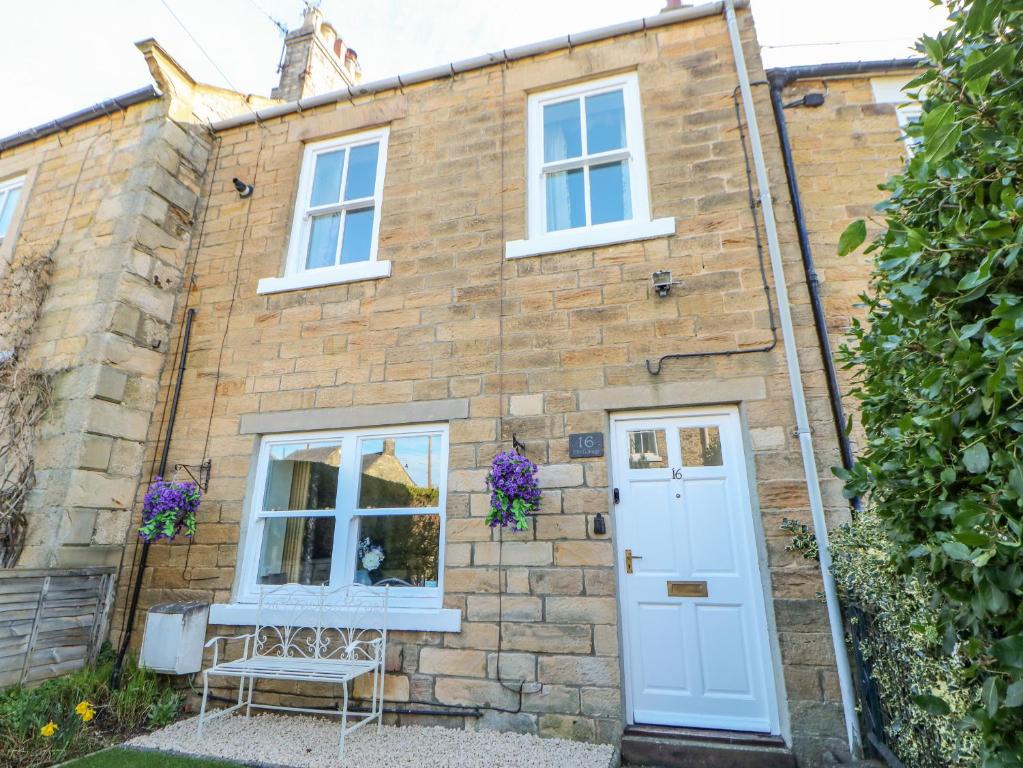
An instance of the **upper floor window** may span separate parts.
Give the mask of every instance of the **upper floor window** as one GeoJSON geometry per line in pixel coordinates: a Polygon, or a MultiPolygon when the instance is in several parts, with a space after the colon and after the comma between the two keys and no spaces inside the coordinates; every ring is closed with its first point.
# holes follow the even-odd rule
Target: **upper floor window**
{"type": "Polygon", "coordinates": [[[17,207],[21,191],[25,181],[24,175],[0,182],[0,244],[2,244],[11,229],[15,211],[17,207]]]}
{"type": "Polygon", "coordinates": [[[922,141],[922,136],[919,129],[910,130],[910,126],[918,122],[922,115],[922,107],[919,102],[915,101],[896,106],[897,118],[903,140],[909,157],[914,155],[922,141]]]}
{"type": "Polygon", "coordinates": [[[371,586],[389,585],[395,606],[440,607],[442,597],[447,441],[446,426],[429,426],[404,429],[379,429],[264,437],[259,454],[254,498],[242,561],[243,580],[238,594],[242,602],[256,600],[261,586],[291,584],[297,589],[323,585],[334,587],[355,583],[371,586]]]}
{"type": "Polygon", "coordinates": [[[258,293],[266,293],[389,276],[391,263],[377,261],[377,248],[388,131],[381,129],[307,145],[304,153],[284,277],[259,280],[258,293]]]}
{"type": "Polygon", "coordinates": [[[674,230],[674,219],[651,221],[638,81],[636,73],[631,73],[531,95],[528,102],[528,239],[508,243],[506,256],[517,257],[671,234],[674,230]]]}
{"type": "Polygon", "coordinates": [[[872,92],[876,103],[889,103],[895,106],[898,125],[900,129],[900,136],[906,148],[907,156],[912,157],[921,142],[921,136],[919,127],[910,128],[920,119],[922,112],[922,105],[903,90],[912,78],[907,75],[891,75],[871,78],[872,92]]]}

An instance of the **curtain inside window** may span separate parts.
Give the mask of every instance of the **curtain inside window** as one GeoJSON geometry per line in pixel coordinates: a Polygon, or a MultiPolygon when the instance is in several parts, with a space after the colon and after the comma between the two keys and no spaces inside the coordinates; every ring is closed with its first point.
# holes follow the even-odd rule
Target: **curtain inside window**
{"type": "MultiPolygon", "coordinates": [[[[308,575],[302,571],[308,571],[312,554],[312,527],[310,518],[296,517],[287,520],[282,557],[282,570],[287,576],[287,583],[307,583],[299,578],[308,575]]],[[[291,509],[299,508],[310,495],[310,485],[312,478],[311,463],[303,461],[293,462],[290,503],[291,509]]]]}

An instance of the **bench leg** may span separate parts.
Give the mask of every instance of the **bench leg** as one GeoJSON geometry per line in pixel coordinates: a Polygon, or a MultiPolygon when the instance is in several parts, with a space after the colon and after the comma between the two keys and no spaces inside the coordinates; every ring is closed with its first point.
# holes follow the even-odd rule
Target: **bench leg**
{"type": "Polygon", "coordinates": [[[236,708],[240,708],[244,704],[244,699],[245,681],[247,679],[243,676],[240,677],[238,693],[237,704],[236,708]]]}
{"type": "Polygon", "coordinates": [[[205,671],[203,674],[203,693],[198,723],[198,736],[201,740],[203,733],[203,728],[207,703],[208,693],[208,675],[205,671]]]}
{"type": "Polygon", "coordinates": [[[254,681],[255,677],[249,677],[248,684],[248,691],[246,707],[246,717],[250,717],[252,704],[254,681]]]}
{"type": "Polygon", "coordinates": [[[382,719],[384,699],[384,684],[385,680],[384,673],[384,663],[382,659],[380,664],[374,671],[374,704],[376,708],[377,732],[380,733],[382,728],[382,719]]]}
{"type": "Polygon", "coordinates": [[[349,699],[347,681],[342,683],[343,695],[341,729],[339,744],[339,758],[343,758],[344,754],[346,733],[347,733],[347,722],[349,699]]]}

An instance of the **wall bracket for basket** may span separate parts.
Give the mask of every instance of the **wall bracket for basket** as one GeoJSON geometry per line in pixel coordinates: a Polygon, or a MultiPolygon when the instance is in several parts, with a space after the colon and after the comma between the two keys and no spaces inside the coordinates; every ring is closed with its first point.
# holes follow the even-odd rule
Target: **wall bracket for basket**
{"type": "Polygon", "coordinates": [[[174,464],[174,471],[184,471],[188,476],[201,490],[205,494],[208,490],[211,473],[212,463],[212,459],[207,459],[198,465],[182,464],[174,464]]]}

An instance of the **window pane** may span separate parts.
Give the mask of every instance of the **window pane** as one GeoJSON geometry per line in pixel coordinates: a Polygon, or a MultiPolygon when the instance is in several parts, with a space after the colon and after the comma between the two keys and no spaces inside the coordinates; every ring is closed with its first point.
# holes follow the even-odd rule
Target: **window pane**
{"type": "Polygon", "coordinates": [[[439,503],[439,478],[441,470],[440,440],[438,436],[421,435],[407,437],[364,439],[360,443],[361,467],[359,502],[358,507],[363,509],[382,508],[437,507],[439,503]]]}
{"type": "Polygon", "coordinates": [[[349,160],[348,174],[346,179],[345,200],[374,196],[379,145],[375,143],[368,145],[352,148],[349,160]]]}
{"type": "Polygon", "coordinates": [[[341,217],[339,213],[315,217],[312,220],[306,263],[306,268],[311,269],[334,265],[335,263],[341,217]]]}
{"type": "Polygon", "coordinates": [[[623,92],[620,90],[586,97],[587,153],[592,154],[626,147],[623,92]]]}
{"type": "Polygon", "coordinates": [[[713,426],[700,428],[679,428],[683,466],[691,467],[710,466],[719,466],[723,465],[720,437],[718,428],[713,426]]]}
{"type": "Polygon", "coordinates": [[[667,467],[667,455],[665,431],[661,429],[654,430],[637,430],[628,432],[629,456],[629,465],[631,469],[663,468],[667,467]]]}
{"type": "Polygon", "coordinates": [[[340,443],[306,443],[302,444],[278,445],[271,447],[263,507],[267,511],[300,510],[332,510],[336,508],[340,459],[340,443]]]}
{"type": "Polygon", "coordinates": [[[349,211],[346,214],[341,255],[341,263],[345,264],[369,260],[372,237],[374,207],[364,209],[349,211]]]}
{"type": "Polygon", "coordinates": [[[329,581],[335,522],[335,517],[292,517],[288,518],[265,518],[257,577],[258,584],[285,584],[322,585],[329,581]]]}
{"type": "Polygon", "coordinates": [[[568,101],[544,106],[543,112],[544,148],[544,161],[547,162],[580,156],[582,154],[580,108],[578,98],[568,101]]]}
{"type": "Polygon", "coordinates": [[[11,221],[20,193],[20,186],[5,193],[0,193],[0,239],[5,237],[11,221]]]}
{"type": "Polygon", "coordinates": [[[585,213],[583,169],[575,169],[570,171],[554,173],[546,176],[547,232],[585,226],[585,213]]]}
{"type": "Polygon", "coordinates": [[[317,155],[314,175],[312,192],[310,201],[312,206],[338,202],[340,193],[342,169],[344,164],[345,150],[332,151],[317,155]]]}
{"type": "Polygon", "coordinates": [[[590,170],[590,197],[592,223],[595,224],[632,219],[628,173],[626,161],[594,166],[590,170]]]}
{"type": "Polygon", "coordinates": [[[413,515],[367,516],[359,518],[359,531],[353,582],[370,585],[382,583],[398,586],[436,587],[438,583],[440,517],[435,514],[413,515]]]}

